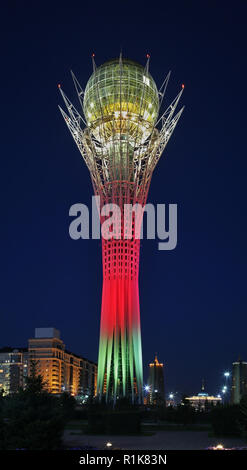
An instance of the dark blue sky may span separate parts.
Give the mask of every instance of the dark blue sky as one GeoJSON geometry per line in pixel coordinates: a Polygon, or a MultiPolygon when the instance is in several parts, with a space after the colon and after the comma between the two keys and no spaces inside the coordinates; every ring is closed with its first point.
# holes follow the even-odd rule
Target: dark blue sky
{"type": "Polygon", "coordinates": [[[166,391],[197,392],[204,376],[208,392],[217,393],[223,371],[240,355],[247,360],[246,275],[246,46],[246,1],[187,2],[119,2],[106,7],[104,2],[54,2],[9,2],[9,7],[1,8],[1,247],[0,345],[25,346],[35,327],[53,326],[59,329],[68,349],[97,361],[102,277],[100,241],[72,241],[68,235],[70,205],[79,202],[90,204],[92,189],[88,172],[57,108],[62,102],[56,84],[61,83],[65,91],[77,105],[69,70],[73,70],[84,87],[92,71],[91,52],[95,52],[97,64],[119,55],[121,47],[124,55],[144,64],[146,52],[151,54],[150,70],[159,87],[169,69],[173,70],[167,94],[167,103],[175,96],[183,81],[186,85],[182,100],[186,109],[153,176],[149,197],[149,203],[178,203],[178,246],[173,252],[157,251],[157,241],[142,241],[141,253],[140,294],[144,367],[156,353],[166,363],[166,391]]]}

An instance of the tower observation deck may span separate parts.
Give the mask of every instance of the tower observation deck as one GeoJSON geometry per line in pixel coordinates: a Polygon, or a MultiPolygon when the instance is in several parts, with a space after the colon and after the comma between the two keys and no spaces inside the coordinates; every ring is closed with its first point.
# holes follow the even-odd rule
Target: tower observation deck
{"type": "Polygon", "coordinates": [[[138,63],[121,57],[109,61],[98,67],[93,63],[94,70],[86,85],[85,92],[81,87],[76,77],[72,74],[76,90],[83,113],[80,115],[60,87],[61,92],[68,112],[61,111],[67,125],[90,172],[95,195],[100,196],[100,218],[102,224],[106,219],[101,210],[105,204],[116,204],[120,208],[121,216],[119,233],[112,232],[111,239],[102,237],[103,280],[97,390],[100,399],[104,396],[106,401],[115,403],[118,397],[128,397],[133,402],[141,403],[143,395],[143,378],[138,277],[139,273],[140,240],[137,235],[140,231],[142,215],[138,220],[132,212],[127,223],[128,229],[126,234],[126,217],[124,225],[124,204],[145,206],[150,183],[153,171],[181,115],[183,108],[174,114],[184,88],[182,87],[178,94],[162,115],[158,117],[170,74],[165,79],[159,91],[149,71],[149,56],[145,68],[138,63]]]}

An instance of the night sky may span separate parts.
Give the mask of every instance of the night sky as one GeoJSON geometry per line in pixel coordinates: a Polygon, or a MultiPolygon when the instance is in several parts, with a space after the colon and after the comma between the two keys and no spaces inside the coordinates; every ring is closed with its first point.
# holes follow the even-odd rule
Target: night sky
{"type": "Polygon", "coordinates": [[[247,237],[246,208],[246,5],[246,1],[202,2],[188,0],[179,2],[145,2],[119,1],[107,7],[105,2],[7,2],[10,7],[1,8],[1,246],[0,346],[26,346],[28,338],[33,337],[35,327],[57,327],[68,349],[97,362],[102,280],[101,245],[99,240],[71,241],[68,231],[70,221],[69,208],[74,203],[91,204],[92,188],[88,171],[58,110],[58,104],[63,105],[57,86],[59,82],[68,96],[79,107],[70,74],[71,68],[84,88],[92,72],[91,53],[95,52],[97,65],[118,56],[121,48],[124,56],[145,64],[146,52],[151,54],[150,71],[159,88],[168,70],[172,70],[166,104],[173,99],[184,82],[185,89],[182,99],[185,110],[153,175],[148,203],[178,203],[178,245],[174,251],[158,251],[158,240],[143,240],[141,244],[140,287],[142,338],[145,378],[148,364],[157,352],[160,360],[165,362],[166,392],[197,393],[204,377],[208,393],[218,393],[223,374],[240,355],[247,360],[246,273],[246,241],[247,237]]]}

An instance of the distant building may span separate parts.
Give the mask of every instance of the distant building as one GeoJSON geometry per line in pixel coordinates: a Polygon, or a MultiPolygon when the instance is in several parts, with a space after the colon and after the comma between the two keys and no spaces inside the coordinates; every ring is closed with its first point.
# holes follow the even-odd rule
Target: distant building
{"type": "Polygon", "coordinates": [[[208,394],[209,393],[205,393],[205,389],[204,382],[203,380],[202,385],[201,392],[194,396],[189,397],[185,397],[185,400],[194,408],[199,411],[204,411],[222,402],[222,398],[219,396],[216,397],[208,394]]]}
{"type": "Polygon", "coordinates": [[[165,404],[164,379],[164,370],[163,372],[164,367],[163,363],[159,363],[158,359],[156,354],[155,357],[154,362],[149,364],[148,390],[147,399],[147,403],[154,405],[158,405],[165,404]]]}
{"type": "Polygon", "coordinates": [[[231,398],[231,402],[234,404],[238,404],[243,396],[247,394],[247,362],[242,361],[239,357],[238,361],[233,363],[232,368],[232,381],[231,398]]]}
{"type": "Polygon", "coordinates": [[[9,394],[17,392],[21,388],[25,388],[25,378],[28,373],[28,350],[25,348],[14,348],[7,347],[0,349],[0,391],[3,391],[4,394],[9,394]]]}
{"type": "Polygon", "coordinates": [[[34,360],[37,364],[37,372],[42,375],[48,391],[54,394],[59,394],[65,391],[74,396],[94,396],[96,391],[97,367],[95,363],[73,353],[67,350],[64,343],[60,338],[60,332],[54,328],[35,328],[35,338],[29,339],[28,345],[29,357],[29,361],[34,360]]]}

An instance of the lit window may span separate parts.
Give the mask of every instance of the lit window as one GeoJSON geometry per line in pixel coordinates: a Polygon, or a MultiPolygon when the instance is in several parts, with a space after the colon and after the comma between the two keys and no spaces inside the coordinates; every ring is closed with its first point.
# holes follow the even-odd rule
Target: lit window
{"type": "Polygon", "coordinates": [[[144,83],[149,86],[150,86],[150,79],[144,75],[143,76],[143,83],[144,83]]]}

